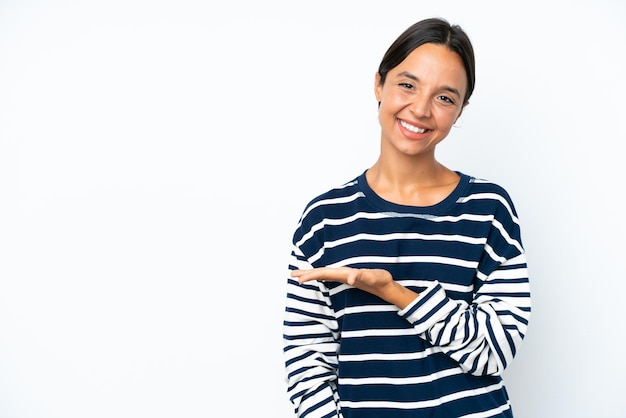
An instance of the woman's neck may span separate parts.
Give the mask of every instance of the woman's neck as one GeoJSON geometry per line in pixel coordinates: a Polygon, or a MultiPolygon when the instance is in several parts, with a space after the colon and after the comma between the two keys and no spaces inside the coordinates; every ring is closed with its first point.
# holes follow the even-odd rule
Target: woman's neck
{"type": "Polygon", "coordinates": [[[388,201],[399,204],[414,206],[431,206],[445,199],[454,189],[458,183],[460,176],[455,172],[442,165],[433,158],[421,162],[416,160],[406,161],[401,160],[392,162],[379,158],[376,162],[366,173],[366,178],[369,185],[379,196],[388,201]]]}

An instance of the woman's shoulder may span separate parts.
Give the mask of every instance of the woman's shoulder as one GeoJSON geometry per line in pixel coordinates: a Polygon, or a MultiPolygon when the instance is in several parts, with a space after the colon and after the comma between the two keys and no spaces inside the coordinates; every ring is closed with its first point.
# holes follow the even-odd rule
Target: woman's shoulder
{"type": "Polygon", "coordinates": [[[511,200],[510,194],[505,187],[501,184],[492,180],[481,177],[474,176],[462,173],[458,173],[464,178],[465,178],[468,184],[468,192],[472,194],[481,194],[479,193],[488,194],[495,194],[499,195],[508,200],[511,200]]]}
{"type": "Polygon", "coordinates": [[[465,195],[459,199],[458,203],[474,203],[483,207],[491,208],[490,210],[509,214],[513,219],[517,219],[517,212],[512,198],[507,189],[500,183],[485,178],[461,174],[466,178],[467,186],[465,195]]]}
{"type": "Polygon", "coordinates": [[[345,212],[345,204],[352,202],[364,196],[359,184],[362,175],[359,175],[347,181],[342,182],[330,187],[325,191],[316,195],[306,203],[301,218],[322,218],[339,214],[345,212]]]}
{"type": "Polygon", "coordinates": [[[359,186],[359,182],[362,175],[359,175],[346,181],[336,184],[325,191],[317,195],[308,202],[306,206],[307,208],[323,204],[331,204],[334,202],[341,201],[353,197],[358,196],[361,191],[359,186]]]}

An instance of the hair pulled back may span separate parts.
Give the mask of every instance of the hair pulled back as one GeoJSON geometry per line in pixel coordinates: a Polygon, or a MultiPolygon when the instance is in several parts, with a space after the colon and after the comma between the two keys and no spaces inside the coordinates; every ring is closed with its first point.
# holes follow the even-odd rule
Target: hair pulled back
{"type": "Polygon", "coordinates": [[[423,44],[430,43],[442,45],[459,55],[464,65],[468,82],[464,102],[468,101],[473,92],[475,83],[475,60],[473,47],[468,36],[459,25],[452,25],[443,18],[430,18],[419,21],[408,28],[394,41],[386,52],[379,66],[380,84],[384,84],[388,72],[398,65],[414,50],[423,44]]]}

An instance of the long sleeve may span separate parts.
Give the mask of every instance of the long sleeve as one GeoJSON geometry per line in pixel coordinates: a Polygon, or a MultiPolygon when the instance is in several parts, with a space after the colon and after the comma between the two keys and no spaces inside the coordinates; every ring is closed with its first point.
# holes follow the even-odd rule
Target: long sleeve
{"type": "MultiPolygon", "coordinates": [[[[331,308],[328,291],[321,282],[301,285],[295,280],[289,279],[287,285],[287,299],[284,323],[284,350],[289,399],[293,403],[297,417],[318,418],[340,417],[336,385],[337,377],[338,326],[331,308]]],[[[292,268],[306,269],[311,267],[299,259],[295,249],[290,264],[292,268]]]]}
{"type": "MultiPolygon", "coordinates": [[[[415,328],[422,338],[439,347],[448,355],[457,361],[464,370],[474,375],[500,375],[513,358],[525,335],[530,315],[530,302],[527,282],[521,277],[512,278],[510,273],[516,270],[501,270],[487,278],[477,294],[472,304],[448,298],[443,288],[437,281],[427,288],[415,302],[400,312],[415,328]]],[[[525,271],[520,257],[505,263],[503,267],[518,265],[518,272],[525,271]]]]}
{"type": "Polygon", "coordinates": [[[478,265],[472,303],[449,298],[441,284],[436,281],[429,285],[413,303],[398,313],[412,324],[420,336],[458,362],[465,371],[474,375],[500,375],[512,360],[526,333],[531,311],[530,292],[526,259],[522,246],[516,216],[512,207],[502,206],[495,215],[490,233],[484,246],[483,255],[478,265]]]}

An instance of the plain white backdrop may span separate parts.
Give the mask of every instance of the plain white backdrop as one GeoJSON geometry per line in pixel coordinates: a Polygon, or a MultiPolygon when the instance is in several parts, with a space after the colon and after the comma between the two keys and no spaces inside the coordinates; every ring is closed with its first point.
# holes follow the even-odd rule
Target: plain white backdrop
{"type": "Polygon", "coordinates": [[[626,414],[623,398],[624,376],[625,224],[622,209],[626,85],[624,55],[626,7],[618,0],[497,2],[347,1],[289,2],[285,0],[220,2],[148,0],[74,1],[0,0],[0,418],[292,417],[283,379],[281,328],[289,240],[301,211],[310,198],[363,172],[378,156],[379,133],[373,89],[374,73],[388,45],[409,25],[425,17],[440,16],[463,26],[474,42],[477,58],[477,86],[470,105],[439,151],[439,159],[451,168],[501,183],[511,193],[520,215],[531,274],[534,309],[528,336],[505,377],[516,418],[623,418],[626,414]]]}

